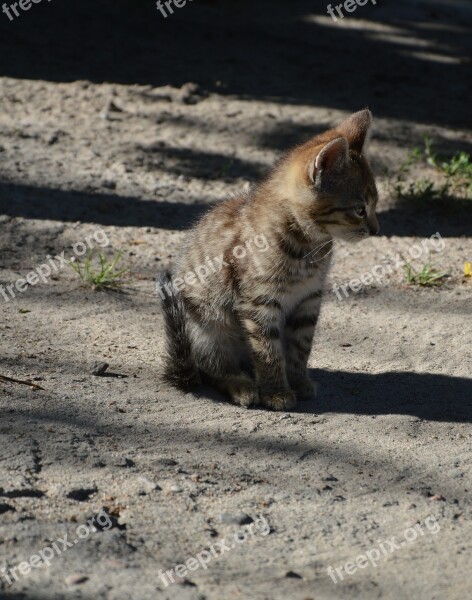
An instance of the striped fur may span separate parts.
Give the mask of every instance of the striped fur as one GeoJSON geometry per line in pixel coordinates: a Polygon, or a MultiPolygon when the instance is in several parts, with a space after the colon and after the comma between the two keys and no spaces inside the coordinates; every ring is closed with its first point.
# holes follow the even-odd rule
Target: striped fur
{"type": "Polygon", "coordinates": [[[231,199],[217,205],[194,227],[173,270],[172,277],[181,280],[211,264],[211,257],[220,256],[221,269],[209,268],[204,280],[193,281],[174,290],[172,298],[163,299],[167,343],[164,376],[167,381],[184,389],[192,388],[201,378],[230,396],[233,402],[245,406],[260,404],[274,410],[294,409],[297,399],[312,396],[315,387],[308,374],[307,365],[320,308],[323,285],[328,271],[335,238],[357,241],[377,232],[378,226],[375,215],[377,192],[371,171],[361,152],[372,119],[368,110],[353,115],[339,126],[290,151],[269,176],[252,194],[231,199]],[[265,250],[255,246],[255,239],[266,240],[265,250]],[[235,247],[246,248],[245,256],[235,256],[235,247]]]}

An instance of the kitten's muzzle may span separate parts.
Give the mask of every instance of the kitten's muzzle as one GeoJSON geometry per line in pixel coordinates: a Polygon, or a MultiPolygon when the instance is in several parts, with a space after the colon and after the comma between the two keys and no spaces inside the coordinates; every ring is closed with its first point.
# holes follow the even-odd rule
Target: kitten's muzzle
{"type": "Polygon", "coordinates": [[[380,227],[376,217],[374,216],[373,218],[369,219],[367,224],[368,226],[369,234],[372,236],[378,235],[380,231],[380,227]]]}
{"type": "Polygon", "coordinates": [[[379,225],[377,223],[377,226],[373,227],[369,225],[369,233],[372,237],[373,236],[379,235],[380,229],[379,225]]]}

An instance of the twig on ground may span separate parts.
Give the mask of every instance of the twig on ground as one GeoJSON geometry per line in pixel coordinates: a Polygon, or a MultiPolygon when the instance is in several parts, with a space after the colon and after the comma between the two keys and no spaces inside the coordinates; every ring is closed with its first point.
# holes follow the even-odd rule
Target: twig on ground
{"type": "Polygon", "coordinates": [[[27,385],[36,389],[46,391],[40,386],[30,381],[25,380],[21,380],[2,375],[0,373],[0,379],[7,381],[24,385],[27,385]]]}

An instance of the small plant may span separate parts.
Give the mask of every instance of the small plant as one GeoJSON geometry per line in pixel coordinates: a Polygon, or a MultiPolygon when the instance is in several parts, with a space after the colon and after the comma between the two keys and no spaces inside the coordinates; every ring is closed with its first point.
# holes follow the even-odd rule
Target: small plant
{"type": "Polygon", "coordinates": [[[458,152],[449,159],[439,156],[434,152],[432,139],[424,135],[424,148],[416,147],[408,154],[406,159],[400,165],[397,171],[394,189],[396,195],[401,198],[408,199],[433,200],[442,200],[453,194],[461,197],[472,198],[472,157],[464,151],[458,152]],[[423,162],[434,168],[436,172],[442,176],[444,182],[437,185],[430,179],[423,179],[407,185],[405,180],[412,167],[423,162]]]}
{"type": "Polygon", "coordinates": [[[405,279],[407,284],[426,287],[439,286],[444,284],[446,278],[450,276],[450,274],[444,272],[440,272],[429,262],[424,265],[423,266],[420,271],[416,271],[410,262],[405,262],[405,279]]]}
{"type": "Polygon", "coordinates": [[[122,279],[127,271],[126,269],[118,269],[118,264],[122,256],[122,252],[118,252],[112,260],[108,262],[104,254],[99,252],[99,264],[96,270],[92,265],[93,252],[89,252],[86,256],[83,263],[79,261],[75,262],[69,262],[70,266],[79,276],[82,281],[96,290],[115,288],[119,287],[122,283],[122,279]]]}
{"type": "Polygon", "coordinates": [[[435,200],[444,198],[445,191],[443,187],[439,188],[435,186],[434,182],[428,179],[422,179],[406,185],[404,182],[397,183],[394,188],[397,196],[404,199],[435,200]]]}

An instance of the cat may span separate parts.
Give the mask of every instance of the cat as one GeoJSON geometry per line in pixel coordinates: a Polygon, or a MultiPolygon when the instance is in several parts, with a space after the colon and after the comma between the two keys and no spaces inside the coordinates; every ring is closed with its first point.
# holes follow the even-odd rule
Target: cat
{"type": "Polygon", "coordinates": [[[259,405],[274,410],[293,410],[297,401],[313,397],[316,388],[309,376],[307,366],[320,309],[323,286],[330,263],[334,239],[356,242],[378,233],[379,227],[375,212],[378,198],[374,176],[362,151],[373,120],[368,109],[353,114],[338,126],[289,151],[264,181],[252,192],[219,203],[209,211],[191,231],[172,272],[167,271],[160,279],[159,287],[165,320],[166,348],[163,377],[166,382],[183,390],[189,390],[203,382],[214,386],[237,404],[246,407],[259,405]],[[257,239],[267,241],[266,251],[257,251],[251,244],[257,239]],[[218,266],[208,258],[210,253],[220,256],[218,266]],[[240,250],[236,256],[235,248],[246,248],[245,256],[240,250]]]}

